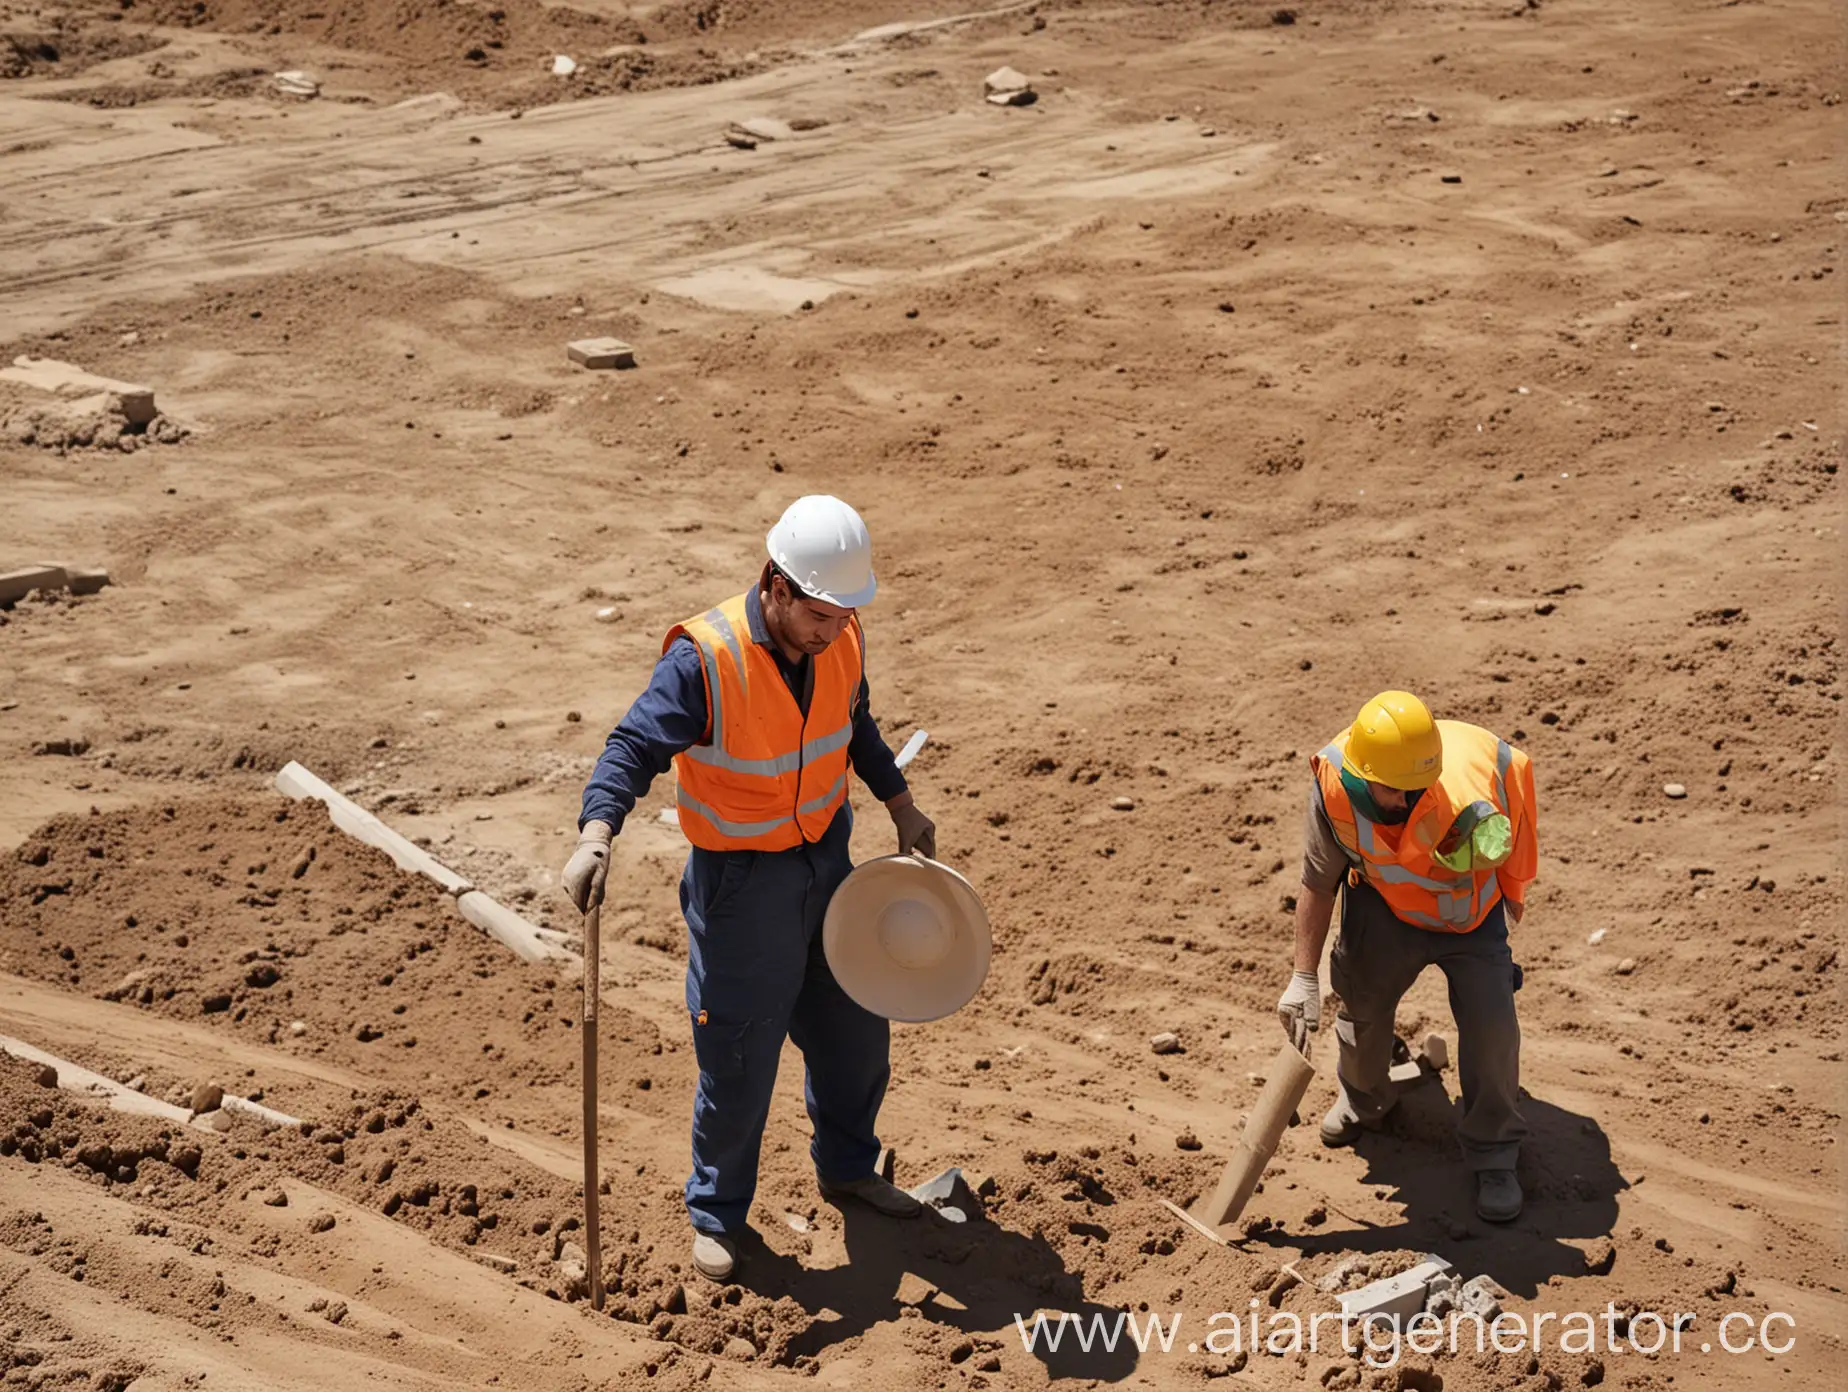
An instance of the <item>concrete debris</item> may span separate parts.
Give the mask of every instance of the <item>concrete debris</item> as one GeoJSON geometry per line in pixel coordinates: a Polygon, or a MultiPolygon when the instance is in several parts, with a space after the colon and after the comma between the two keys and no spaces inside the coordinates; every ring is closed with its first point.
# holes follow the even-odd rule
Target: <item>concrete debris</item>
{"type": "Polygon", "coordinates": [[[1151,1037],[1149,1044],[1152,1052],[1158,1055],[1166,1055],[1181,1052],[1181,1043],[1178,1035],[1172,1032],[1161,1032],[1151,1037]]]}
{"type": "Polygon", "coordinates": [[[577,1243],[568,1241],[562,1244],[558,1257],[554,1263],[554,1273],[565,1287],[567,1294],[580,1294],[588,1289],[588,1256],[577,1243]]]}
{"type": "Polygon", "coordinates": [[[1432,1254],[1426,1254],[1415,1266],[1397,1275],[1373,1283],[1355,1292],[1338,1294],[1344,1316],[1360,1320],[1383,1318],[1402,1321],[1425,1308],[1428,1286],[1439,1277],[1454,1277],[1454,1270],[1449,1262],[1432,1254]]]}
{"type": "Polygon", "coordinates": [[[578,69],[577,61],[566,55],[560,54],[553,57],[551,64],[551,71],[554,76],[565,78],[571,78],[578,69]]]}
{"type": "Polygon", "coordinates": [[[146,426],[153,421],[157,413],[152,389],[91,374],[76,365],[52,359],[19,355],[10,368],[0,369],[0,382],[10,382],[71,401],[107,396],[116,398],[122,419],[133,425],[146,426]]]}
{"type": "Polygon", "coordinates": [[[1453,1275],[1435,1277],[1426,1287],[1425,1312],[1440,1319],[1459,1309],[1459,1283],[1453,1275]]]}
{"type": "Polygon", "coordinates": [[[1502,1301],[1508,1298],[1508,1293],[1486,1274],[1476,1276],[1461,1286],[1456,1295],[1457,1303],[1463,1313],[1480,1317],[1484,1322],[1493,1321],[1502,1311],[1502,1301]]]}
{"type": "Polygon", "coordinates": [[[67,578],[62,567],[34,566],[23,569],[0,574],[0,606],[10,606],[35,591],[56,591],[66,588],[67,578]]]}
{"type": "Polygon", "coordinates": [[[1010,67],[1003,67],[988,75],[984,83],[986,100],[993,104],[1008,106],[1022,106],[1032,104],[1037,98],[1030,80],[1025,75],[1010,67]]]}
{"type": "Polygon", "coordinates": [[[953,1202],[959,1189],[966,1191],[961,1168],[951,1167],[908,1191],[913,1198],[933,1208],[941,1208],[953,1202]]]}
{"type": "Polygon", "coordinates": [[[1436,1069],[1421,1058],[1393,1065],[1389,1069],[1389,1079],[1401,1088],[1421,1085],[1432,1080],[1437,1076],[1436,1069]]]}
{"type": "Polygon", "coordinates": [[[568,359],[572,362],[590,369],[621,369],[635,367],[633,349],[628,343],[609,337],[573,341],[568,346],[568,359]]]}
{"type": "Polygon", "coordinates": [[[284,95],[305,99],[316,98],[320,92],[320,82],[302,70],[286,70],[274,74],[273,81],[276,90],[284,95]]]}

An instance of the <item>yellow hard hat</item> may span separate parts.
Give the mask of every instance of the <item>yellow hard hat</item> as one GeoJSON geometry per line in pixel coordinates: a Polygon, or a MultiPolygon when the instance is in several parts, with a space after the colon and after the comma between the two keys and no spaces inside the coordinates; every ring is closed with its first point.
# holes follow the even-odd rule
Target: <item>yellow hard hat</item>
{"type": "Polygon", "coordinates": [[[1405,791],[1428,789],[1442,773],[1442,746],[1440,733],[1427,707],[1412,694],[1397,690],[1380,693],[1362,706],[1349,731],[1343,763],[1345,771],[1372,782],[1405,791]]]}

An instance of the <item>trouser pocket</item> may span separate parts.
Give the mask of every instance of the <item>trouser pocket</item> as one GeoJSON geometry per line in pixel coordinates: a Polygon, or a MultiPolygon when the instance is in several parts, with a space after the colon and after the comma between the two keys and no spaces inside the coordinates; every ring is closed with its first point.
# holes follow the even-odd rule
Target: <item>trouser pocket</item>
{"type": "Polygon", "coordinates": [[[748,1069],[747,1045],[751,1022],[724,1022],[711,1019],[704,1009],[692,1013],[692,1030],[695,1054],[701,1073],[718,1082],[734,1081],[743,1077],[748,1069]]]}

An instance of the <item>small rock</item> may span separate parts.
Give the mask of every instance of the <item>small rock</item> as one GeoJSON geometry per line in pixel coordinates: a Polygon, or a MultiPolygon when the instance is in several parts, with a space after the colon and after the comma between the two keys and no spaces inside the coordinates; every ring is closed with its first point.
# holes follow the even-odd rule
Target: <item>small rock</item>
{"type": "Polygon", "coordinates": [[[310,1233],[320,1233],[330,1231],[337,1225],[334,1215],[322,1213],[310,1221],[309,1228],[310,1233]]]}
{"type": "Polygon", "coordinates": [[[802,1215],[791,1212],[785,1212],[783,1216],[787,1226],[797,1233],[808,1233],[810,1226],[806,1218],[802,1215]]]}
{"type": "Polygon", "coordinates": [[[1637,964],[1633,958],[1624,958],[1617,965],[1615,969],[1616,973],[1621,976],[1627,976],[1633,973],[1637,964]]]}
{"type": "Polygon", "coordinates": [[[348,1313],[348,1307],[344,1302],[336,1301],[327,1306],[323,1312],[326,1320],[331,1323],[337,1325],[343,1322],[348,1313]]]}
{"type": "Polygon", "coordinates": [[[1452,1241],[1459,1242],[1467,1240],[1471,1234],[1470,1230],[1465,1224],[1458,1222],[1451,1222],[1448,1227],[1448,1236],[1452,1241]]]}
{"type": "Polygon", "coordinates": [[[267,1206],[274,1207],[287,1207],[289,1202],[287,1194],[284,1190],[277,1188],[264,1195],[262,1202],[267,1206]]]}
{"type": "Polygon", "coordinates": [[[1420,1049],[1420,1057],[1434,1069],[1442,1072],[1449,1064],[1449,1051],[1447,1039],[1442,1034],[1430,1033],[1425,1038],[1420,1049]]]}
{"type": "Polygon", "coordinates": [[[1279,26],[1290,26],[1295,24],[1297,17],[1296,13],[1293,9],[1285,8],[1278,8],[1271,16],[1273,24],[1279,26]]]}
{"type": "Polygon", "coordinates": [[[1684,799],[1687,795],[1687,788],[1681,783],[1666,783],[1663,788],[1664,795],[1675,800],[1684,799]]]}
{"type": "Polygon", "coordinates": [[[41,1087],[56,1088],[59,1083],[59,1074],[54,1066],[47,1064],[39,1067],[36,1074],[36,1080],[41,1087]]]}
{"type": "Polygon", "coordinates": [[[554,76],[565,78],[573,77],[578,68],[578,63],[568,56],[560,54],[553,57],[551,65],[551,71],[554,76]]]}
{"type": "Polygon", "coordinates": [[[505,1274],[515,1274],[518,1270],[518,1263],[515,1259],[500,1254],[480,1252],[475,1255],[481,1263],[505,1274]]]}
{"type": "Polygon", "coordinates": [[[1464,1314],[1479,1316],[1484,1322],[1494,1320],[1502,1312],[1502,1302],[1508,1298],[1508,1293],[1487,1275],[1479,1275],[1464,1283],[1457,1293],[1457,1304],[1464,1314]]]}
{"type": "Polygon", "coordinates": [[[1158,1055],[1166,1055],[1180,1052],[1181,1044],[1178,1035],[1172,1032],[1161,1032],[1151,1037],[1150,1042],[1151,1051],[1158,1055]]]}
{"type": "Polygon", "coordinates": [[[289,1032],[292,1036],[299,1037],[307,1033],[308,1029],[307,1023],[302,1020],[296,1020],[291,1022],[288,1028],[289,1032]]]}
{"type": "Polygon", "coordinates": [[[607,606],[598,609],[595,613],[595,620],[600,623],[615,623],[621,616],[620,612],[615,606],[607,606]]]}
{"type": "Polygon", "coordinates": [[[273,81],[276,89],[283,94],[307,99],[318,96],[320,89],[320,83],[305,72],[298,70],[289,70],[274,73],[273,81]]]}
{"type": "Polygon", "coordinates": [[[1199,1151],[1202,1147],[1202,1142],[1190,1131],[1185,1131],[1176,1136],[1175,1143],[1177,1148],[1184,1151],[1199,1151]]]}
{"type": "Polygon", "coordinates": [[[1446,184],[1459,185],[1463,182],[1461,174],[1448,173],[1440,176],[1441,182],[1446,184]]]}
{"type": "Polygon", "coordinates": [[[1704,1109],[1697,1114],[1697,1122],[1702,1125],[1710,1124],[1710,1112],[1704,1109]]]}
{"type": "Polygon", "coordinates": [[[1110,805],[1113,811],[1128,812],[1135,810],[1135,802],[1127,796],[1118,796],[1113,799],[1110,805]]]}
{"type": "Polygon", "coordinates": [[[750,1361],[756,1358],[757,1350],[752,1342],[742,1337],[733,1337],[724,1346],[724,1356],[739,1361],[750,1361]]]}
{"type": "Polygon", "coordinates": [[[728,128],[724,133],[724,138],[727,144],[742,150],[751,151],[757,149],[757,141],[743,132],[734,128],[728,128]]]}
{"type": "Polygon", "coordinates": [[[1601,944],[1604,940],[1608,932],[1608,928],[1601,927],[1588,935],[1588,944],[1595,946],[1601,944]]]}
{"type": "Polygon", "coordinates": [[[224,1096],[224,1088],[214,1083],[201,1083],[194,1088],[191,1100],[191,1109],[196,1114],[203,1114],[219,1110],[224,1096]]]}

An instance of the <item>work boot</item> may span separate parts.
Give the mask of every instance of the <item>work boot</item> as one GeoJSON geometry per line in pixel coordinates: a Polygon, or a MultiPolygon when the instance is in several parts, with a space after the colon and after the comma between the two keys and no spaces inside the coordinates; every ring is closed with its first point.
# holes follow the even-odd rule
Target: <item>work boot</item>
{"type": "Polygon", "coordinates": [[[859,1179],[843,1182],[819,1181],[819,1187],[824,1197],[837,1201],[844,1198],[857,1198],[882,1214],[897,1218],[915,1218],[924,1208],[920,1201],[877,1174],[872,1174],[859,1179]]]}
{"type": "Polygon", "coordinates": [[[1477,1172],[1477,1213],[1485,1221],[1499,1223],[1513,1222],[1521,1214],[1524,1202],[1523,1192],[1513,1169],[1486,1169],[1477,1172]]]}
{"type": "Polygon", "coordinates": [[[737,1257],[737,1245],[729,1236],[696,1230],[692,1247],[692,1263],[696,1270],[709,1279],[720,1282],[729,1279],[735,1266],[737,1257]]]}
{"type": "Polygon", "coordinates": [[[1349,1107],[1344,1097],[1339,1096],[1324,1117],[1319,1128],[1321,1141],[1328,1148],[1338,1148],[1354,1145],[1363,1133],[1383,1129],[1384,1117],[1374,1121],[1362,1122],[1349,1107]]]}

